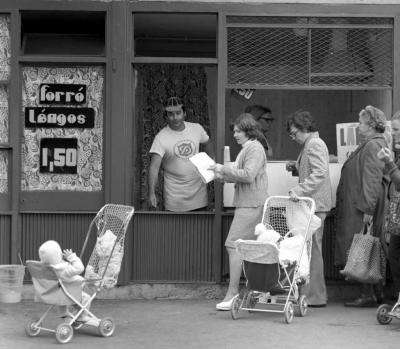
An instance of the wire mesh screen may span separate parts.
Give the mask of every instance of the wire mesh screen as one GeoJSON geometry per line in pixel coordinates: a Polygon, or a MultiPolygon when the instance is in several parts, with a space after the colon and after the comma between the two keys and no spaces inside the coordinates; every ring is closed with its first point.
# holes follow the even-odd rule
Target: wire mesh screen
{"type": "Polygon", "coordinates": [[[361,86],[365,85],[370,86],[391,86],[392,82],[392,29],[362,29],[340,28],[335,28],[331,29],[311,29],[311,85],[337,85],[341,86],[352,85],[361,86]]]}
{"type": "Polygon", "coordinates": [[[280,28],[242,28],[234,27],[228,29],[228,81],[232,84],[254,84],[271,85],[298,84],[303,85],[308,83],[308,51],[307,38],[302,38],[298,40],[293,33],[292,29],[280,28]]]}
{"type": "Polygon", "coordinates": [[[240,24],[240,16],[227,17],[228,49],[227,55],[228,65],[228,84],[239,85],[333,86],[341,87],[352,86],[379,87],[391,87],[392,83],[393,47],[393,24],[391,19],[351,18],[259,17],[244,16],[240,24]]]}
{"type": "Polygon", "coordinates": [[[121,205],[108,204],[101,209],[91,223],[88,234],[90,234],[93,228],[96,232],[97,238],[96,243],[88,262],[85,272],[85,279],[92,280],[97,280],[97,286],[107,288],[113,287],[117,282],[124,251],[124,241],[127,228],[134,211],[133,207],[121,205]]]}
{"type": "Polygon", "coordinates": [[[295,230],[301,229],[305,230],[304,237],[308,232],[310,219],[314,212],[315,204],[313,207],[311,199],[301,199],[296,202],[284,197],[272,197],[268,198],[265,205],[262,221],[264,225],[271,227],[283,237],[291,230],[297,229],[295,230]]]}

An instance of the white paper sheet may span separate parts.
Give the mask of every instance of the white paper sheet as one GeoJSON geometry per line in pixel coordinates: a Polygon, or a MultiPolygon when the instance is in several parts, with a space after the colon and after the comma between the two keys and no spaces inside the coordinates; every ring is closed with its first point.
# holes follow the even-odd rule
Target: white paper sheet
{"type": "Polygon", "coordinates": [[[196,168],[198,172],[204,183],[208,183],[215,179],[215,175],[214,171],[208,169],[210,166],[215,165],[215,161],[204,152],[201,152],[189,158],[189,159],[196,168]]]}

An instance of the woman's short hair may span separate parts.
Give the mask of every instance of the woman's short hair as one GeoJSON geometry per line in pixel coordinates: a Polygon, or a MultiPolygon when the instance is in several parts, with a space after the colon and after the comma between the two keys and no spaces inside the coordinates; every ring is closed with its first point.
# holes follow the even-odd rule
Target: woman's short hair
{"type": "Polygon", "coordinates": [[[370,105],[369,105],[362,109],[360,113],[360,118],[364,120],[367,124],[368,125],[374,129],[379,133],[384,133],[386,128],[386,118],[385,114],[381,110],[370,105]]]}
{"type": "Polygon", "coordinates": [[[394,120],[400,120],[400,110],[399,110],[392,116],[391,120],[393,121],[394,120]]]}
{"type": "Polygon", "coordinates": [[[232,130],[234,125],[235,126],[240,130],[244,132],[249,139],[257,139],[259,140],[262,135],[258,125],[257,121],[255,121],[252,115],[248,113],[243,113],[238,116],[235,120],[232,126],[232,130]]]}
{"type": "Polygon", "coordinates": [[[302,132],[313,132],[317,131],[316,127],[315,122],[312,117],[310,112],[301,110],[298,110],[288,116],[286,123],[287,131],[290,132],[292,126],[301,131],[302,132]]]}

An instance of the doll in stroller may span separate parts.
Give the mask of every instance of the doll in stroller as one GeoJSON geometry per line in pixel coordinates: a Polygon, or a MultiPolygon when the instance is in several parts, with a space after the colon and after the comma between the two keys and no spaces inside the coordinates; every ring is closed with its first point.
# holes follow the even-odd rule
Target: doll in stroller
{"type": "Polygon", "coordinates": [[[285,196],[271,196],[265,202],[262,221],[256,228],[257,240],[237,240],[237,249],[243,261],[243,270],[246,280],[246,290],[240,293],[233,302],[231,313],[233,319],[238,319],[240,310],[245,310],[249,312],[260,312],[283,313],[286,323],[292,323],[295,311],[301,316],[305,316],[307,312],[307,301],[305,295],[300,295],[299,287],[309,281],[309,270],[311,254],[312,234],[320,225],[320,219],[314,215],[315,204],[312,198],[301,197],[297,202],[285,196]],[[264,234],[257,233],[260,225],[264,230],[264,234]]]}
{"type": "Polygon", "coordinates": [[[106,337],[110,336],[114,333],[115,327],[114,320],[110,317],[99,318],[93,314],[89,307],[95,297],[101,290],[112,287],[116,284],[122,260],[125,234],[134,211],[134,207],[122,205],[108,204],[100,209],[91,223],[79,258],[73,253],[67,250],[63,257],[67,260],[62,260],[61,249],[56,241],[46,241],[38,251],[42,261],[28,260],[26,264],[31,275],[35,293],[35,301],[50,305],[41,317],[30,320],[25,327],[26,334],[31,337],[35,337],[42,331],[54,333],[58,342],[62,344],[67,343],[72,339],[74,331],[84,326],[96,327],[101,336],[106,337]],[[44,327],[44,321],[55,306],[63,310],[61,316],[63,321],[54,328],[44,327]],[[86,269],[84,278],[79,275],[84,269],[81,259],[88,245],[94,245],[86,269]],[[91,235],[94,231],[96,239],[91,235]],[[43,246],[52,248],[46,250],[43,246]]]}

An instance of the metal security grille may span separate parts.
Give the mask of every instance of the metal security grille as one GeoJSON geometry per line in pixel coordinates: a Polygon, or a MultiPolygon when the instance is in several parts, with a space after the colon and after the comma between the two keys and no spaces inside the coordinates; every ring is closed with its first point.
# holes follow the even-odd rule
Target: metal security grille
{"type": "Polygon", "coordinates": [[[229,83],[271,85],[279,85],[290,84],[292,85],[308,83],[308,53],[307,40],[297,40],[293,34],[291,29],[280,28],[276,29],[272,28],[228,28],[228,71],[229,83]]]}
{"type": "Polygon", "coordinates": [[[345,87],[390,88],[392,84],[393,46],[393,24],[391,19],[383,18],[316,18],[294,17],[248,17],[233,16],[227,18],[228,48],[227,56],[228,62],[228,84],[243,87],[250,86],[254,88],[266,86],[319,87],[327,86],[332,87],[345,87]]]}

